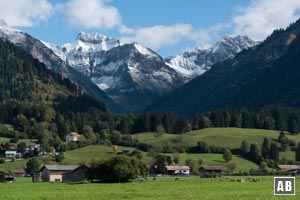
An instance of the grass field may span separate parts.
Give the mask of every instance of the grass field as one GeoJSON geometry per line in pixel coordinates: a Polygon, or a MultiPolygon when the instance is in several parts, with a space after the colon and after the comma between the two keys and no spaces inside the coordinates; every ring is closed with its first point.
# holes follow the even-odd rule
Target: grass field
{"type": "Polygon", "coordinates": [[[91,183],[81,184],[53,183],[31,183],[29,178],[17,178],[16,182],[11,184],[1,184],[0,189],[1,199],[18,200],[55,200],[59,199],[70,200],[96,200],[100,199],[111,200],[169,200],[196,200],[200,199],[207,200],[213,200],[218,199],[223,200],[262,200],[285,199],[300,199],[300,194],[298,189],[300,182],[298,178],[296,182],[296,196],[273,196],[273,177],[258,177],[263,181],[254,183],[252,182],[232,182],[228,180],[222,181],[215,179],[201,179],[197,177],[180,177],[176,182],[174,177],[159,177],[154,182],[150,177],[147,181],[141,182],[136,182],[121,184],[89,184],[91,183]]]}
{"type": "MultiPolygon", "coordinates": [[[[189,158],[192,158],[198,160],[200,157],[203,161],[203,165],[217,165],[226,168],[226,163],[223,158],[222,155],[223,154],[194,154],[182,153],[184,154],[180,154],[180,164],[183,165],[185,164],[185,160],[189,158]]],[[[249,171],[249,169],[256,169],[259,167],[254,163],[252,162],[244,159],[238,156],[234,155],[233,154],[232,160],[235,161],[238,165],[235,171],[237,172],[242,171],[242,172],[247,171],[249,171]]]]}
{"type": "Polygon", "coordinates": [[[11,169],[18,169],[23,168],[24,165],[27,161],[27,159],[22,159],[24,160],[17,160],[13,162],[8,162],[1,164],[0,165],[0,170],[8,172],[11,169]]]}
{"type": "MultiPolygon", "coordinates": [[[[69,151],[68,151],[64,153],[65,159],[63,162],[65,164],[69,164],[88,163],[94,159],[107,159],[115,155],[112,147],[110,147],[103,145],[91,145],[85,147],[69,151]]],[[[134,148],[118,146],[118,152],[122,152],[123,149],[129,149],[130,151],[134,149],[134,148]]]]}
{"type": "MultiPolygon", "coordinates": [[[[65,159],[62,164],[68,164],[89,163],[93,159],[106,159],[111,157],[115,155],[113,152],[112,147],[101,145],[93,145],[85,147],[76,150],[68,151],[64,153],[65,159]]],[[[181,153],[180,156],[180,165],[184,165],[186,159],[191,158],[198,160],[200,157],[203,161],[203,165],[219,165],[225,167],[226,165],[222,157],[222,154],[197,154],[181,153]]],[[[237,166],[236,172],[243,171],[247,171],[250,169],[256,169],[259,167],[255,163],[251,162],[233,154],[233,160],[238,163],[238,168],[237,166]]],[[[153,158],[149,157],[146,152],[142,152],[143,156],[143,161],[148,164],[153,158]]],[[[131,148],[119,146],[117,151],[121,152],[123,148],[126,149],[133,150],[135,148],[131,148]]],[[[172,156],[173,158],[173,154],[166,154],[172,156]]]]}
{"type": "MultiPolygon", "coordinates": [[[[264,138],[267,137],[271,139],[276,143],[279,135],[279,131],[271,130],[254,129],[232,128],[206,128],[208,129],[203,129],[189,132],[182,135],[181,137],[175,134],[165,134],[160,138],[155,138],[153,133],[149,132],[147,133],[143,133],[135,134],[139,141],[149,144],[160,144],[165,142],[169,142],[174,144],[179,142],[187,146],[196,146],[198,141],[204,141],[213,146],[226,147],[232,149],[240,148],[241,142],[246,141],[250,144],[256,142],[259,144],[262,144],[264,138]]],[[[281,157],[285,157],[293,160],[295,156],[295,153],[291,151],[281,152],[281,157]]],[[[295,140],[297,144],[300,140],[300,135],[286,135],[291,140],[295,140]]]]}
{"type": "MultiPolygon", "coordinates": [[[[2,137],[0,137],[0,143],[5,143],[10,141],[10,138],[2,137]]],[[[25,143],[31,141],[31,139],[19,139],[18,143],[25,142],[25,143]]]]}

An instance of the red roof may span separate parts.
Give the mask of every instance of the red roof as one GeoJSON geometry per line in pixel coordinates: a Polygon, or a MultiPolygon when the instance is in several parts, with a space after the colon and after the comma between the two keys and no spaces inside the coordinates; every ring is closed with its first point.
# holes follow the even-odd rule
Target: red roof
{"type": "Polygon", "coordinates": [[[278,165],[278,168],[281,170],[287,170],[285,171],[294,170],[299,170],[300,168],[298,165],[278,165]]]}
{"type": "Polygon", "coordinates": [[[190,167],[188,166],[166,166],[168,172],[169,171],[184,170],[190,170],[190,167]]]}
{"type": "Polygon", "coordinates": [[[12,169],[9,171],[13,174],[25,174],[25,170],[23,169],[12,169]]]}
{"type": "Polygon", "coordinates": [[[71,135],[75,137],[76,137],[80,135],[76,132],[70,132],[70,136],[71,135]]]}
{"type": "Polygon", "coordinates": [[[201,169],[208,170],[208,171],[213,170],[222,170],[222,167],[220,166],[202,166],[201,169]]]}

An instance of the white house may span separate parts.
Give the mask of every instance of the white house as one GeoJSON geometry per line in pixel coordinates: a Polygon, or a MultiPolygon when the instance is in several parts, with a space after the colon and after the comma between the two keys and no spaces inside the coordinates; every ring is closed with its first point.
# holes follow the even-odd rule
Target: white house
{"type": "Polygon", "coordinates": [[[21,153],[17,153],[17,151],[6,151],[5,153],[5,157],[8,158],[21,158],[21,153]]]}
{"type": "Polygon", "coordinates": [[[66,137],[66,142],[74,142],[78,141],[78,139],[80,135],[81,134],[79,134],[76,132],[70,132],[66,137]]]}
{"type": "Polygon", "coordinates": [[[189,176],[190,172],[190,167],[188,166],[166,166],[167,171],[168,175],[184,175],[189,176]]]}

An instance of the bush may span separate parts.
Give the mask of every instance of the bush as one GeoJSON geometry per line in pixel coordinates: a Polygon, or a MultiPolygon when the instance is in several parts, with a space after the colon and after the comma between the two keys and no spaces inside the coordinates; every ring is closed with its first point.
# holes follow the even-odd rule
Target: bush
{"type": "Polygon", "coordinates": [[[199,141],[197,146],[198,148],[199,153],[210,153],[210,149],[207,143],[203,141],[199,141]]]}
{"type": "Polygon", "coordinates": [[[4,172],[0,171],[0,182],[5,182],[6,180],[6,174],[4,172]]]}
{"type": "Polygon", "coordinates": [[[55,155],[55,161],[60,163],[61,162],[66,158],[64,157],[63,153],[59,153],[58,155],[55,155]]]}
{"type": "Polygon", "coordinates": [[[137,178],[138,175],[143,175],[144,177],[147,173],[147,168],[145,164],[138,160],[137,159],[122,155],[123,156],[117,156],[112,158],[108,160],[96,161],[92,163],[90,168],[88,171],[88,179],[92,181],[108,182],[112,183],[123,182],[127,182],[137,178]]]}
{"type": "Polygon", "coordinates": [[[6,162],[6,160],[4,159],[0,159],[0,164],[2,164],[6,162]]]}

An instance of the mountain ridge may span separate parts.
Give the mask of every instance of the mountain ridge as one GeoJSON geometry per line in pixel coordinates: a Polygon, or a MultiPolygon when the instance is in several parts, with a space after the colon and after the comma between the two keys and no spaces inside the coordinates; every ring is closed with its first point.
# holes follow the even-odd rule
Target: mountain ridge
{"type": "Polygon", "coordinates": [[[9,26],[2,20],[0,27],[0,38],[9,41],[25,50],[26,52],[30,54],[35,58],[46,65],[48,69],[50,69],[55,72],[61,74],[64,78],[69,78],[80,86],[84,92],[91,94],[98,99],[104,101],[108,109],[112,112],[120,112],[121,108],[116,105],[105,93],[98,88],[93,86],[95,85],[87,78],[69,66],[48,47],[43,42],[20,30],[13,28],[9,26]]]}
{"type": "MultiPolygon", "coordinates": [[[[171,111],[189,116],[196,112],[203,112],[214,109],[229,106],[229,107],[238,108],[245,106],[254,109],[259,109],[261,106],[276,103],[281,103],[284,105],[289,105],[287,101],[281,102],[279,98],[272,101],[265,96],[257,96],[255,87],[259,88],[258,82],[256,82],[257,77],[260,76],[267,78],[264,74],[268,70],[275,69],[277,60],[281,58],[284,59],[285,54],[288,50],[298,34],[300,33],[300,19],[292,24],[285,30],[282,29],[276,30],[263,42],[257,46],[239,53],[234,58],[216,64],[207,72],[191,81],[184,86],[174,91],[147,108],[148,111],[158,110],[165,111],[171,111]],[[249,87],[251,88],[252,96],[248,92],[249,87]]],[[[296,99],[298,97],[291,93],[285,93],[286,96],[290,95],[296,99]]],[[[271,80],[268,86],[272,88],[271,80]]],[[[278,73],[276,78],[280,80],[278,73]]],[[[262,90],[260,95],[263,95],[262,90]]]]}

